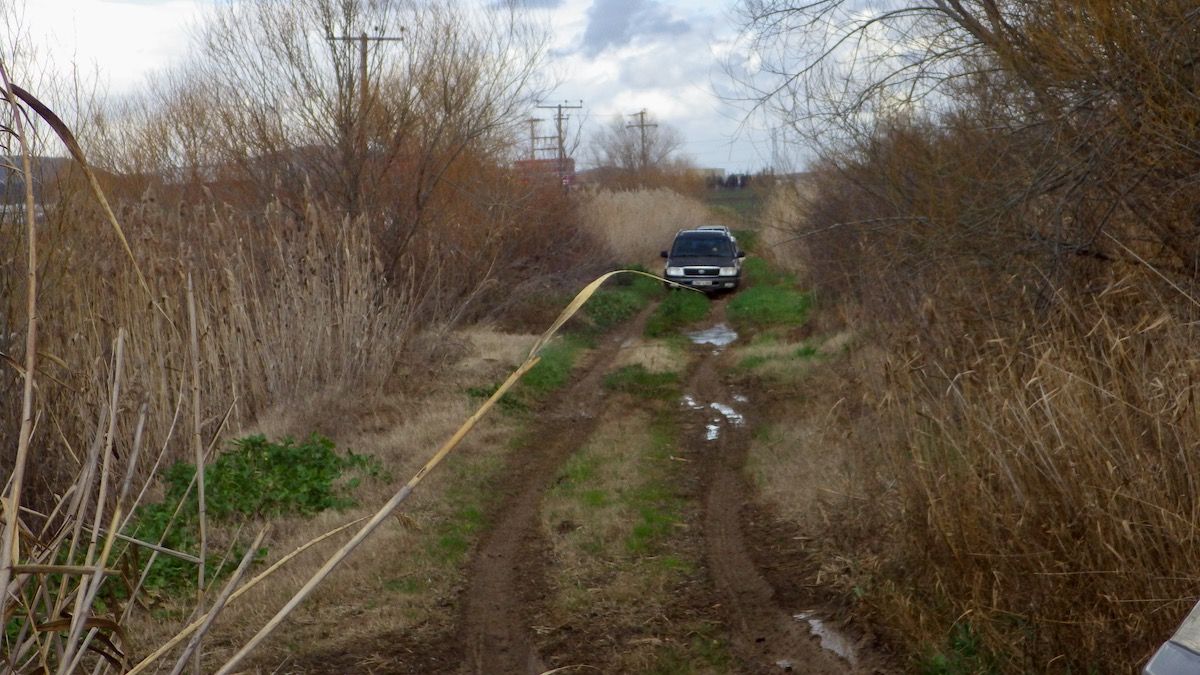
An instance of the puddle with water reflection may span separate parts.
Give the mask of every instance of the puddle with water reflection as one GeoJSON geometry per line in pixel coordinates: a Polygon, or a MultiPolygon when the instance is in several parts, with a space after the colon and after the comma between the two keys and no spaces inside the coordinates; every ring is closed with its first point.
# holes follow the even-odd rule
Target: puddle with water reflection
{"type": "Polygon", "coordinates": [[[737,340],[738,334],[730,327],[722,322],[707,329],[700,331],[687,334],[688,338],[695,344],[709,344],[719,348],[727,346],[737,340]]]}
{"type": "Polygon", "coordinates": [[[808,623],[811,634],[818,637],[822,648],[837,655],[853,666],[858,664],[857,654],[853,642],[846,636],[827,624],[812,612],[802,612],[794,615],[794,619],[808,623]]]}
{"type": "Polygon", "coordinates": [[[718,402],[713,402],[709,406],[721,413],[725,419],[735,426],[742,426],[745,422],[744,416],[729,406],[718,402]]]}
{"type": "Polygon", "coordinates": [[[715,423],[710,423],[706,425],[706,441],[714,441],[718,439],[720,434],[720,425],[715,423]]]}

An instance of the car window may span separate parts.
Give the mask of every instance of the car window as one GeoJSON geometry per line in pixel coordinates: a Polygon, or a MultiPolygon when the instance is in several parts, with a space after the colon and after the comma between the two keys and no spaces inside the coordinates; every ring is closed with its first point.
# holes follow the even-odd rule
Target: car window
{"type": "Polygon", "coordinates": [[[674,243],[671,253],[671,257],[733,257],[733,252],[730,240],[719,237],[679,237],[674,243]]]}

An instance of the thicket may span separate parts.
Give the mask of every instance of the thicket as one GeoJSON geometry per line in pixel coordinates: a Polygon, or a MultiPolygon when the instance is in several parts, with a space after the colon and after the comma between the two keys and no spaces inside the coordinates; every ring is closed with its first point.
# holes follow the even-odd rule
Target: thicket
{"type": "MultiPolygon", "coordinates": [[[[0,472],[5,484],[3,552],[20,564],[0,566],[0,613],[9,629],[0,640],[0,669],[102,670],[132,665],[122,612],[101,602],[122,570],[135,573],[151,548],[117,539],[139,508],[176,484],[160,472],[182,460],[198,467],[221,463],[223,442],[274,409],[347,408],[373,399],[419,361],[436,353],[438,331],[498,310],[524,289],[571,271],[593,240],[578,224],[574,201],[556,185],[527,181],[506,168],[527,106],[537,98],[544,36],[512,7],[466,8],[419,3],[304,0],[295,3],[251,2],[216,8],[201,28],[192,61],[157,77],[139,94],[102,110],[93,102],[42,94],[73,126],[49,124],[47,110],[10,88],[41,68],[36,61],[0,54],[4,118],[0,136],[15,169],[0,221],[0,472]],[[370,43],[366,78],[360,74],[358,42],[316,39],[311,36],[353,36],[374,28],[405,36],[404,46],[370,43]],[[20,190],[50,165],[62,168],[27,204],[20,190]],[[62,151],[64,142],[76,158],[88,157],[92,176],[82,174],[82,161],[41,158],[62,151]],[[93,177],[115,212],[111,220],[90,186],[93,177]]],[[[204,508],[196,521],[197,555],[170,550],[197,582],[197,607],[212,608],[218,592],[208,571],[232,532],[205,531],[204,508]]]]}
{"type": "Polygon", "coordinates": [[[975,667],[1013,672],[1109,672],[1135,669],[1167,638],[1200,594],[1195,447],[1200,443],[1200,423],[1193,411],[1200,267],[1196,189],[1200,19],[1193,2],[1083,2],[951,0],[918,6],[902,2],[866,16],[843,2],[816,2],[801,9],[768,0],[742,3],[755,45],[784,85],[762,99],[765,108],[829,139],[807,180],[787,196],[794,208],[787,245],[827,306],[838,302],[855,329],[873,338],[878,359],[858,360],[845,394],[864,405],[842,407],[838,418],[858,450],[854,469],[866,500],[841,504],[850,523],[829,532],[830,553],[851,561],[841,579],[845,592],[915,658],[933,667],[955,658],[928,655],[969,645],[975,667]]]}

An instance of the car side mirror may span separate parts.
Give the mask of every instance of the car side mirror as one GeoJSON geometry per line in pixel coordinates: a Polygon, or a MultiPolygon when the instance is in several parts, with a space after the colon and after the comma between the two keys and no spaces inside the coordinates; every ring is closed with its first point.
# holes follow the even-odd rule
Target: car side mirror
{"type": "Polygon", "coordinates": [[[668,252],[666,250],[662,250],[661,252],[660,250],[660,257],[665,258],[663,259],[669,258],[668,252]]]}
{"type": "Polygon", "coordinates": [[[741,259],[746,257],[746,252],[744,251],[738,251],[737,256],[737,258],[741,259]]]}

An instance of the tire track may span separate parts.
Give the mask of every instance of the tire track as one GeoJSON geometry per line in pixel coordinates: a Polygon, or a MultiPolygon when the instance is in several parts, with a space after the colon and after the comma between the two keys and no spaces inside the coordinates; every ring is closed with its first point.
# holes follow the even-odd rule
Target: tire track
{"type": "Polygon", "coordinates": [[[537,674],[547,670],[533,646],[534,642],[530,625],[538,602],[545,596],[545,546],[541,536],[538,517],[542,497],[557,474],[558,468],[596,428],[605,393],[602,380],[625,340],[641,333],[647,318],[656,305],[652,304],[615,334],[606,337],[601,347],[591,354],[582,376],[557,395],[557,403],[544,412],[529,434],[530,442],[511,456],[499,489],[502,496],[491,527],[483,536],[467,568],[468,586],[462,598],[457,639],[466,656],[460,670],[465,673],[494,674],[537,674]]]}
{"type": "MultiPolygon", "coordinates": [[[[736,424],[733,418],[714,419],[711,403],[729,405],[745,413],[720,375],[728,358],[724,352],[707,347],[690,377],[686,391],[695,399],[692,428],[684,430],[689,456],[696,458],[703,485],[703,531],[706,564],[740,672],[753,673],[780,673],[788,670],[823,675],[854,673],[856,668],[822,648],[803,625],[776,601],[774,590],[757,567],[748,550],[749,543],[742,531],[742,511],[753,491],[743,478],[742,469],[749,448],[751,424],[736,424]],[[716,438],[711,438],[715,427],[716,438]]],[[[713,323],[724,320],[724,301],[714,305],[713,323]]]]}

